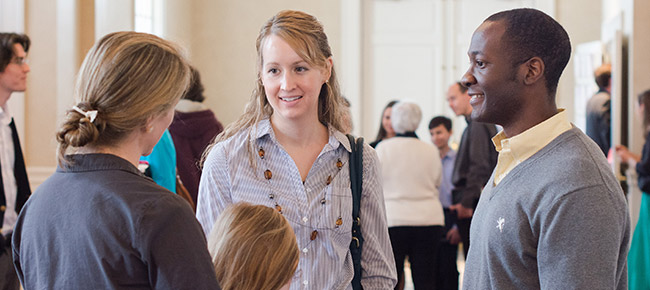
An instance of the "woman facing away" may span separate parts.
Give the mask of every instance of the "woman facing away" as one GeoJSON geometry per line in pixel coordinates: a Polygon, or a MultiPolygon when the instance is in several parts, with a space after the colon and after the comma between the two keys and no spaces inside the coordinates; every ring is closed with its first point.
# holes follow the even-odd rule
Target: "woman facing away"
{"type": "Polygon", "coordinates": [[[642,192],[642,196],[638,221],[634,231],[628,257],[628,272],[629,290],[650,289],[650,276],[648,276],[650,269],[650,180],[650,90],[647,90],[638,95],[637,111],[638,115],[642,118],[644,131],[645,141],[641,156],[635,154],[630,152],[627,147],[620,145],[616,146],[616,152],[620,157],[622,162],[627,163],[636,168],[638,179],[638,185],[642,192]]]}
{"type": "Polygon", "coordinates": [[[230,206],[219,216],[208,238],[208,245],[218,280],[223,290],[247,290],[251,289],[264,290],[285,290],[289,288],[292,277],[298,265],[300,254],[292,228],[284,217],[277,211],[264,205],[253,205],[246,203],[238,203],[230,206]]]}
{"type": "MultiPolygon", "coordinates": [[[[351,281],[354,275],[350,251],[352,219],[352,200],[348,162],[351,150],[348,139],[342,132],[342,101],[334,69],[331,51],[322,26],[313,16],[299,11],[281,11],[264,25],[257,39],[258,65],[257,86],[242,116],[217,137],[212,147],[207,152],[199,189],[197,216],[206,234],[210,232],[217,217],[232,203],[243,202],[264,205],[278,210],[291,223],[301,254],[299,264],[290,289],[351,289],[351,281]]],[[[363,271],[361,282],[365,289],[393,289],[396,280],[394,260],[388,235],[378,160],[375,151],[365,144],[363,152],[363,190],[361,199],[360,222],[364,239],[361,264],[363,271]]]]}
{"type": "Polygon", "coordinates": [[[391,122],[391,116],[392,108],[397,102],[397,100],[392,100],[386,105],[382,113],[382,118],[381,118],[379,130],[375,141],[371,142],[370,146],[374,148],[378,145],[378,143],[385,139],[387,139],[395,136],[396,134],[392,127],[391,122]]]}
{"type": "Polygon", "coordinates": [[[148,155],[172,120],[175,105],[190,83],[190,69],[178,46],[152,35],[132,32],[117,32],[106,35],[96,43],[85,58],[76,81],[75,104],[69,111],[57,134],[59,166],[54,174],[38,187],[21,212],[13,236],[14,265],[24,289],[219,289],[204,235],[187,202],[141,174],[137,168],[140,155],[148,155]]]}
{"type": "Polygon", "coordinates": [[[444,224],[444,213],[439,198],[439,189],[442,173],[442,165],[438,150],[434,145],[419,140],[415,132],[421,120],[422,115],[420,107],[415,103],[407,101],[401,101],[392,106],[391,123],[396,133],[395,137],[382,141],[376,148],[379,159],[383,165],[382,170],[389,232],[397,269],[399,284],[403,284],[404,278],[404,263],[407,256],[409,260],[414,286],[418,289],[436,289],[435,274],[437,270],[436,264],[440,238],[444,224]]]}

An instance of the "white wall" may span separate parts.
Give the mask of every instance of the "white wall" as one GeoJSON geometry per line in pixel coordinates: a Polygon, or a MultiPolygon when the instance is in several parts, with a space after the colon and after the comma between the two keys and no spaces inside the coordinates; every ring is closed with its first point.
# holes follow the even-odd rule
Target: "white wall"
{"type": "Polygon", "coordinates": [[[601,11],[602,5],[594,5],[594,1],[590,0],[556,0],[556,19],[565,29],[569,35],[572,46],[572,56],[560,79],[557,92],[557,103],[558,107],[565,108],[570,120],[577,118],[574,114],[575,110],[574,95],[574,62],[575,48],[577,44],[600,40],[601,32],[602,15],[601,11]]]}

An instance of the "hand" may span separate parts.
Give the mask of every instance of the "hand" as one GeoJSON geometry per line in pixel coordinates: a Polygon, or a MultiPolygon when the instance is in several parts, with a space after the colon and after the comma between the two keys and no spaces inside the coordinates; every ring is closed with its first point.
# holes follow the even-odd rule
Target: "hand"
{"type": "Polygon", "coordinates": [[[623,163],[629,163],[638,162],[640,161],[640,157],[635,154],[631,153],[627,147],[623,145],[616,145],[615,148],[616,153],[620,158],[623,163]]]}
{"type": "Polygon", "coordinates": [[[464,219],[471,218],[474,210],[471,208],[467,208],[463,206],[463,205],[459,203],[460,204],[456,204],[449,206],[450,210],[456,211],[457,215],[459,219],[464,219]]]}
{"type": "Polygon", "coordinates": [[[457,228],[455,226],[447,232],[446,237],[446,238],[451,245],[456,245],[460,242],[461,238],[457,228]]]}

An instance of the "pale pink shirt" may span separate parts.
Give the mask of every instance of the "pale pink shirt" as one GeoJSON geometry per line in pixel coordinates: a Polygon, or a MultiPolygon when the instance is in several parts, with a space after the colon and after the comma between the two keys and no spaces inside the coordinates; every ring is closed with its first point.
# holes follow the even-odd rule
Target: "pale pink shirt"
{"type": "Polygon", "coordinates": [[[1,233],[6,235],[12,232],[17,219],[17,214],[15,210],[15,205],[17,193],[17,187],[14,172],[15,154],[11,128],[9,125],[12,120],[12,118],[6,104],[0,108],[0,161],[2,176],[2,180],[6,202],[5,205],[4,218],[1,233]]]}
{"type": "Polygon", "coordinates": [[[519,164],[524,161],[543,148],[558,136],[572,128],[564,109],[559,109],[557,114],[548,119],[521,133],[510,138],[506,137],[503,131],[499,132],[492,140],[499,154],[497,164],[495,168],[494,179],[495,186],[499,184],[501,180],[519,164]]]}

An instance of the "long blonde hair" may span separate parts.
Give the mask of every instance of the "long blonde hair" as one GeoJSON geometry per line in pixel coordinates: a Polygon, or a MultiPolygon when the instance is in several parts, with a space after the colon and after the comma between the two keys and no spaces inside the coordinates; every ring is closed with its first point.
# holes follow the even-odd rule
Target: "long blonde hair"
{"type": "Polygon", "coordinates": [[[179,100],[189,85],[191,75],[188,63],[180,48],[172,43],[150,34],[131,32],[116,32],[107,35],[97,41],[84,60],[76,80],[75,95],[76,106],[84,111],[97,110],[97,117],[93,122],[87,117],[72,109],[68,110],[66,117],[56,136],[59,145],[57,155],[60,165],[69,162],[65,155],[69,147],[98,146],[113,146],[133,131],[144,126],[149,118],[167,111],[179,100]]]}
{"type": "Polygon", "coordinates": [[[295,236],[290,225],[284,217],[274,209],[261,205],[253,205],[246,203],[239,203],[230,206],[219,216],[208,238],[208,246],[212,259],[218,281],[223,290],[246,290],[250,289],[269,290],[277,290],[290,281],[296,269],[299,257],[299,252],[295,236]]]}
{"type": "MultiPolygon", "coordinates": [[[[260,73],[264,62],[262,53],[264,44],[270,35],[274,35],[286,41],[295,52],[308,64],[315,67],[327,68],[327,59],[332,56],[331,49],[322,25],[315,17],[301,11],[285,10],[274,15],[261,29],[256,42],[257,56],[257,83],[250,99],[245,108],[244,114],[225,128],[223,132],[216,136],[213,142],[207,148],[202,158],[203,162],[214,144],[227,139],[245,128],[249,130],[249,142],[253,137],[254,125],[263,119],[267,118],[274,112],[267,100],[260,73]]],[[[343,119],[344,111],[344,105],[334,67],[332,67],[330,77],[326,83],[322,85],[318,103],[318,117],[320,122],[341,131],[346,127],[343,119]]],[[[250,141],[248,148],[250,155],[251,162],[253,162],[254,143],[250,141]]]]}

